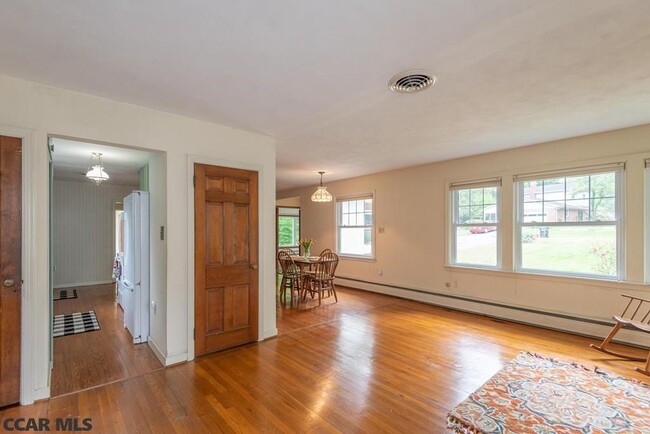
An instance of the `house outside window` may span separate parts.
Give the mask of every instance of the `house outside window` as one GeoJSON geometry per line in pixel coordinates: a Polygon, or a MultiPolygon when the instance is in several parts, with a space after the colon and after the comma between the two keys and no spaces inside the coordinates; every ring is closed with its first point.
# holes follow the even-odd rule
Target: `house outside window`
{"type": "Polygon", "coordinates": [[[517,247],[516,270],[563,275],[576,275],[601,278],[622,279],[622,195],[622,181],[623,163],[571,170],[515,176],[517,200],[516,243],[517,247]]]}
{"type": "Polygon", "coordinates": [[[501,263],[500,252],[501,237],[500,228],[500,195],[501,177],[487,180],[451,183],[449,187],[451,196],[450,264],[454,265],[490,268],[499,268],[501,263]]]}
{"type": "Polygon", "coordinates": [[[374,199],[372,194],[367,195],[343,198],[337,198],[337,252],[339,255],[352,257],[374,259],[374,199]]]}

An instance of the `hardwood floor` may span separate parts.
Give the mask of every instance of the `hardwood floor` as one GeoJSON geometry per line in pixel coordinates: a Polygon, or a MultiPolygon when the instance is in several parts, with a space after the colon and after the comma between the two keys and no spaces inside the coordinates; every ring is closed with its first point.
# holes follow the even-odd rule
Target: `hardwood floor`
{"type": "Polygon", "coordinates": [[[123,311],[115,301],[115,289],[114,284],[77,287],[78,298],[54,301],[54,315],[94,310],[102,330],[54,338],[54,368],[52,373],[51,388],[51,396],[58,396],[151,372],[164,367],[147,344],[133,345],[129,332],[123,328],[123,311]]]}
{"type": "MultiPolygon", "coordinates": [[[[366,292],[339,288],[339,303],[324,302],[322,307],[278,308],[278,327],[281,333],[277,338],[200,358],[192,362],[137,376],[119,382],[23,407],[13,407],[0,412],[0,419],[11,417],[69,417],[92,418],[93,432],[192,432],[385,432],[436,433],[445,432],[445,419],[447,412],[483,383],[523,349],[602,368],[647,382],[649,378],[631,370],[637,364],[612,358],[588,348],[591,339],[472,315],[366,292]]],[[[644,350],[630,349],[642,356],[644,350]]]]}

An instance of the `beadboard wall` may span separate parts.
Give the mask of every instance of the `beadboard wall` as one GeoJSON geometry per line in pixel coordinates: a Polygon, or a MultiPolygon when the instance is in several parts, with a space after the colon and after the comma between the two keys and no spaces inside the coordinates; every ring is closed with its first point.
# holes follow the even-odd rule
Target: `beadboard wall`
{"type": "Polygon", "coordinates": [[[114,252],[114,216],[113,209],[115,201],[120,201],[132,191],[138,189],[138,186],[102,184],[98,186],[90,182],[78,182],[54,180],[53,225],[54,287],[83,286],[111,281],[114,252]]]}

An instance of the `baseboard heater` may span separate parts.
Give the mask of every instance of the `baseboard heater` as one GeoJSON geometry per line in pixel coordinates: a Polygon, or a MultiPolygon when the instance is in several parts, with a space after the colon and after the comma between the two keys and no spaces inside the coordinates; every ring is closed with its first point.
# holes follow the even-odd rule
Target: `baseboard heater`
{"type": "MultiPolygon", "coordinates": [[[[475,314],[487,317],[509,321],[582,336],[601,340],[608,334],[614,324],[613,322],[588,318],[583,318],[565,314],[540,310],[519,306],[512,306],[490,301],[437,292],[433,292],[391,284],[378,283],[355,278],[341,276],[336,278],[336,283],[344,286],[392,296],[412,301],[416,301],[439,307],[475,314]]],[[[624,330],[619,333],[620,338],[617,342],[635,346],[646,349],[648,344],[642,339],[648,335],[641,336],[633,330],[624,330]]]]}

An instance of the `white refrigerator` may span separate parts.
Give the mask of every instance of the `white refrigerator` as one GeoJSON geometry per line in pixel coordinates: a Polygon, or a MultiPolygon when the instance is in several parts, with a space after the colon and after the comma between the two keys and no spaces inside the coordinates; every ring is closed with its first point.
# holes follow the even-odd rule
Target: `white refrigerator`
{"type": "Polygon", "coordinates": [[[135,344],[147,342],[149,333],[149,300],[150,296],[149,281],[149,193],[144,191],[134,191],[124,198],[124,252],[123,271],[120,284],[121,295],[124,312],[124,326],[130,333],[135,344]]]}

